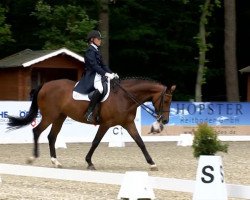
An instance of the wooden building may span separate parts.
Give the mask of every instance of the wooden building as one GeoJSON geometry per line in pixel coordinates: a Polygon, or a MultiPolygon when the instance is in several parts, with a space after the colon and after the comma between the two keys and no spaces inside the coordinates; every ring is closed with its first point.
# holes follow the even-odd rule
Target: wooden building
{"type": "Polygon", "coordinates": [[[65,48],[57,50],[45,50],[33,51],[29,49],[19,52],[13,55],[7,57],[0,60],[0,100],[29,100],[31,90],[35,88],[39,85],[52,80],[65,78],[70,79],[75,81],[80,79],[83,73],[84,69],[84,58],[81,56],[65,48]]]}
{"type": "Polygon", "coordinates": [[[246,76],[246,80],[247,84],[246,89],[247,90],[246,99],[249,103],[250,101],[250,66],[249,66],[247,67],[246,67],[240,70],[239,71],[246,76]]]}

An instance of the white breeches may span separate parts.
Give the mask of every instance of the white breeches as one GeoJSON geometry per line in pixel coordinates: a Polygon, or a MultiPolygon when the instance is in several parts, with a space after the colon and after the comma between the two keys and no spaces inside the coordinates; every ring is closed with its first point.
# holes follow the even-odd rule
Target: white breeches
{"type": "Polygon", "coordinates": [[[94,81],[94,88],[98,90],[102,95],[103,92],[103,87],[101,77],[102,79],[101,75],[100,75],[96,73],[94,81]]]}

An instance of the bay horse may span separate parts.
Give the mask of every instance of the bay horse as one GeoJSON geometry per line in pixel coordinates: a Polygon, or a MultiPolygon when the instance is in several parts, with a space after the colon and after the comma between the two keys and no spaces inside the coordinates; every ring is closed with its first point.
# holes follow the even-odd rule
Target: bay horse
{"type": "MultiPolygon", "coordinates": [[[[86,169],[95,170],[95,166],[92,162],[92,156],[95,150],[108,129],[113,126],[120,125],[129,133],[141,150],[151,170],[158,170],[157,166],[150,156],[142,139],[137,130],[134,120],[136,115],[137,107],[147,101],[151,101],[155,109],[155,114],[160,121],[164,124],[168,123],[169,120],[170,106],[172,99],[172,94],[176,87],[175,85],[171,86],[169,89],[161,83],[148,79],[138,78],[126,78],[128,79],[112,80],[111,82],[110,95],[101,105],[99,109],[99,121],[92,124],[100,125],[85,159],[88,165],[86,169]]],[[[76,121],[89,124],[85,119],[84,114],[87,110],[89,101],[75,100],[72,97],[72,93],[76,82],[65,79],[61,79],[48,82],[39,87],[35,90],[28,114],[24,117],[17,117],[9,116],[8,129],[17,129],[29,124],[36,118],[39,110],[42,117],[40,122],[33,130],[34,143],[33,156],[27,160],[31,164],[35,159],[39,157],[39,151],[38,140],[40,135],[48,126],[52,124],[48,137],[51,160],[55,167],[61,167],[61,163],[57,159],[55,147],[56,138],[67,116],[76,121]]]]}

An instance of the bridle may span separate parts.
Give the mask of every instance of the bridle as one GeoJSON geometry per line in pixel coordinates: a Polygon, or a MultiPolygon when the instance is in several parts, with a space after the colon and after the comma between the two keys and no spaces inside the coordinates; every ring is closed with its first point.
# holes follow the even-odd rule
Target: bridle
{"type": "Polygon", "coordinates": [[[172,95],[170,94],[166,94],[167,87],[164,87],[164,88],[159,97],[154,101],[152,101],[153,105],[155,106],[160,99],[159,108],[155,111],[151,108],[143,103],[139,102],[134,96],[121,86],[119,82],[115,80],[114,79],[114,83],[120,87],[129,97],[132,100],[139,106],[147,112],[152,116],[158,121],[161,121],[162,118],[164,113],[167,112],[168,112],[169,114],[170,110],[164,110],[163,108],[164,104],[164,100],[165,96],[169,96],[172,97],[172,95]]]}
{"type": "Polygon", "coordinates": [[[171,96],[173,95],[167,94],[166,93],[167,88],[165,86],[163,91],[162,91],[160,96],[153,102],[152,102],[154,106],[155,106],[158,101],[160,100],[159,106],[155,113],[156,115],[156,119],[159,121],[161,121],[162,118],[164,113],[167,112],[168,112],[169,114],[170,110],[165,110],[163,109],[165,96],[171,96]]]}

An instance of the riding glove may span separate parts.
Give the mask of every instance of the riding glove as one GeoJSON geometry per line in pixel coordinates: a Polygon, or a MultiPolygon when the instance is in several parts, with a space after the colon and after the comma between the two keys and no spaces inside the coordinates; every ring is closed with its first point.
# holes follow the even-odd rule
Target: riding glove
{"type": "Polygon", "coordinates": [[[105,73],[105,76],[109,78],[111,80],[115,78],[115,74],[114,73],[110,74],[112,73],[105,73]]]}
{"type": "Polygon", "coordinates": [[[116,73],[112,73],[114,74],[114,78],[117,79],[119,79],[119,75],[116,73]]]}

